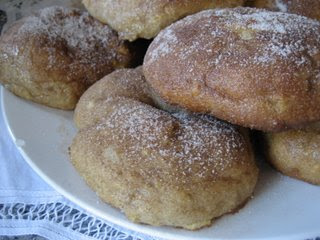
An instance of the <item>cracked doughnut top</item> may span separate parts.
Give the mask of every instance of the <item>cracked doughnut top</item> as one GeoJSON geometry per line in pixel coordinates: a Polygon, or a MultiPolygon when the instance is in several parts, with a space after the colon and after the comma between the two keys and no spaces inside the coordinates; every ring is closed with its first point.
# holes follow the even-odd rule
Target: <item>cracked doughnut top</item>
{"type": "Polygon", "coordinates": [[[173,24],[161,32],[150,45],[144,60],[143,68],[146,79],[160,96],[169,102],[196,112],[208,113],[232,123],[247,127],[268,131],[278,131],[299,126],[320,119],[320,22],[301,16],[278,12],[272,12],[260,9],[242,8],[235,9],[207,10],[187,17],[173,24]]]}

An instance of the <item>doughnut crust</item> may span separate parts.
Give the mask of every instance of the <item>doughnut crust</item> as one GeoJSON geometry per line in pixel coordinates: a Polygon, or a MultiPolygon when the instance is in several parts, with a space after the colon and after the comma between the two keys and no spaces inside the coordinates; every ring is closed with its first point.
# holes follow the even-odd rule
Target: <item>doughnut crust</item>
{"type": "Polygon", "coordinates": [[[177,105],[195,112],[209,113],[216,117],[238,125],[266,131],[278,131],[299,126],[320,119],[320,22],[297,15],[251,8],[234,8],[236,9],[207,10],[187,17],[162,30],[149,47],[144,60],[143,69],[147,82],[157,91],[159,95],[170,103],[177,105]]]}
{"type": "Polygon", "coordinates": [[[274,11],[279,11],[283,12],[292,13],[308,17],[313,19],[320,20],[320,1],[318,0],[257,0],[253,1],[253,6],[259,8],[263,8],[274,11]]]}
{"type": "Polygon", "coordinates": [[[167,225],[194,230],[209,225],[214,218],[233,211],[241,207],[252,194],[257,181],[258,171],[254,161],[251,147],[245,135],[229,124],[216,120],[211,117],[200,115],[194,115],[183,112],[171,113],[155,108],[147,85],[142,74],[142,68],[117,70],[96,83],[87,90],[81,98],[75,110],[75,122],[80,129],[71,146],[70,153],[72,163],[89,185],[104,201],[122,210],[131,221],[156,225],[167,225]]]}
{"type": "Polygon", "coordinates": [[[284,174],[310,183],[320,185],[320,123],[318,122],[299,130],[292,130],[279,133],[269,133],[265,134],[266,146],[266,153],[269,161],[275,168],[284,174]]]}
{"type": "Polygon", "coordinates": [[[117,68],[126,67],[131,64],[132,57],[126,43],[118,38],[117,33],[107,26],[102,24],[85,13],[75,9],[68,9],[60,7],[49,7],[42,10],[34,15],[21,19],[11,26],[0,38],[0,82],[7,88],[15,94],[26,99],[52,107],[63,109],[73,109],[82,93],[92,84],[96,81],[117,68]]]}
{"type": "Polygon", "coordinates": [[[124,0],[120,1],[108,0],[83,0],[83,3],[91,15],[103,22],[109,24],[114,29],[118,31],[121,38],[132,41],[138,38],[145,38],[149,39],[155,37],[159,31],[173,22],[187,15],[206,9],[213,8],[234,7],[243,5],[244,0],[155,0],[151,1],[145,0],[124,0]]]}

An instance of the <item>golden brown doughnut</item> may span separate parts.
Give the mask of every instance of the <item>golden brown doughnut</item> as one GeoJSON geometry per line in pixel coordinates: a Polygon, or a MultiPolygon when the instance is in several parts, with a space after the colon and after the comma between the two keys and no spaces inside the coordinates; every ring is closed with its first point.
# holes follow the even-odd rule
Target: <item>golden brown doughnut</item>
{"type": "Polygon", "coordinates": [[[258,173],[253,157],[251,147],[246,137],[239,132],[235,127],[207,116],[198,116],[182,112],[170,114],[165,111],[155,108],[147,86],[143,76],[141,68],[117,70],[96,83],[85,92],[77,105],[75,113],[75,121],[80,130],[76,136],[70,148],[71,161],[89,185],[104,201],[122,210],[131,221],[156,225],[167,225],[194,230],[209,225],[213,219],[241,207],[251,195],[256,184],[258,173]]]}
{"type": "Polygon", "coordinates": [[[102,24],[85,13],[75,9],[68,9],[61,7],[48,7],[33,15],[22,19],[13,24],[10,29],[1,36],[0,41],[0,83],[18,96],[52,107],[64,109],[73,109],[82,93],[93,83],[115,69],[130,66],[132,57],[125,42],[118,39],[116,32],[106,25],[102,24]]]}
{"type": "Polygon", "coordinates": [[[320,20],[320,1],[318,0],[254,0],[253,2],[253,6],[259,8],[263,8],[274,11],[278,11],[292,13],[304,16],[315,19],[320,20]]]}
{"type": "Polygon", "coordinates": [[[130,40],[131,41],[140,38],[145,38],[149,39],[155,37],[159,31],[173,22],[185,16],[202,10],[211,8],[234,7],[243,5],[244,0],[155,0],[151,1],[143,0],[124,0],[120,1],[108,0],[83,0],[83,3],[91,15],[103,22],[108,24],[113,28],[118,31],[121,38],[130,40]]]}
{"type": "Polygon", "coordinates": [[[236,9],[207,10],[187,17],[171,25],[159,33],[149,47],[144,60],[143,69],[147,82],[168,102],[196,112],[209,113],[219,118],[243,126],[268,131],[278,131],[320,120],[320,22],[297,15],[251,8],[234,8],[236,9]]]}
{"type": "Polygon", "coordinates": [[[267,133],[265,134],[267,158],[275,168],[284,174],[307,182],[320,185],[320,123],[318,122],[302,129],[298,130],[292,130],[279,133],[267,133]]]}

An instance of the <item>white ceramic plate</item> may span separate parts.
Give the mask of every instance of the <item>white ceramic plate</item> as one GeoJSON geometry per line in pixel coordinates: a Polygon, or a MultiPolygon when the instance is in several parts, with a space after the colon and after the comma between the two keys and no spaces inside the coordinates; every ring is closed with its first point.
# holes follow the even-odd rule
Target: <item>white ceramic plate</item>
{"type": "Polygon", "coordinates": [[[153,227],[131,223],[121,212],[100,201],[94,192],[89,189],[68,160],[68,148],[76,131],[72,121],[72,112],[57,110],[49,108],[23,100],[13,95],[1,87],[1,96],[2,110],[11,135],[24,158],[35,171],[49,184],[68,199],[94,214],[111,222],[132,230],[158,237],[175,240],[184,239],[211,239],[296,239],[300,240],[320,236],[320,187],[315,186],[280,175],[265,165],[261,168],[261,176],[253,199],[236,214],[227,215],[215,221],[212,226],[198,231],[188,231],[167,227],[153,227]]]}

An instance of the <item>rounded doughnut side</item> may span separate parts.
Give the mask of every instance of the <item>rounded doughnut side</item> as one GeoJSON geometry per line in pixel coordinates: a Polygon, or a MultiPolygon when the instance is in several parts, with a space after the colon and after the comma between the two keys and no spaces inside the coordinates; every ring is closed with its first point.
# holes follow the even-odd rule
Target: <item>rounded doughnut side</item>
{"type": "Polygon", "coordinates": [[[221,119],[243,126],[266,131],[278,131],[299,126],[319,119],[320,115],[320,69],[320,41],[318,37],[320,30],[320,22],[292,14],[273,12],[260,9],[244,8],[208,10],[189,16],[173,24],[160,32],[150,46],[145,57],[143,66],[144,74],[148,83],[167,101],[193,111],[211,114],[221,119]]]}
{"type": "Polygon", "coordinates": [[[268,160],[277,170],[288,176],[308,182],[313,184],[320,185],[320,127],[319,122],[299,130],[292,130],[279,133],[269,133],[265,134],[266,149],[265,149],[268,160]]]}

